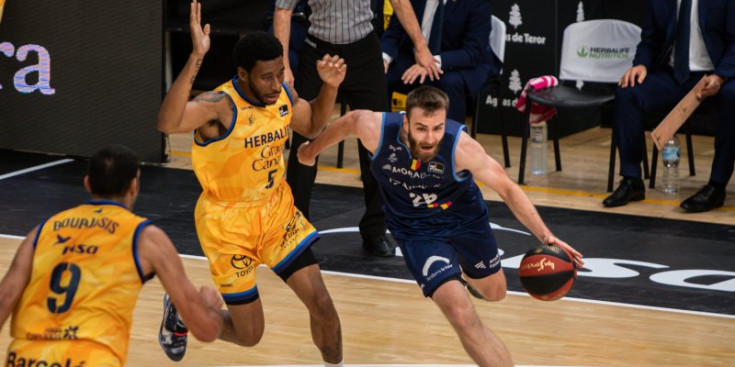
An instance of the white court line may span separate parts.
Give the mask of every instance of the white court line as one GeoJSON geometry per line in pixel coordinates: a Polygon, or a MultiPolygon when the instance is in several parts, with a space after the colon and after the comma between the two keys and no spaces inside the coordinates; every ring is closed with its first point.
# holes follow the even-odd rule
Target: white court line
{"type": "Polygon", "coordinates": [[[8,178],[39,170],[54,166],[63,164],[68,163],[73,161],[73,159],[67,159],[63,159],[56,161],[51,162],[28,168],[17,171],[11,172],[0,176],[0,180],[8,178]]]}
{"type": "MultiPolygon", "coordinates": [[[[595,304],[630,308],[646,310],[650,310],[677,313],[701,316],[722,318],[735,320],[735,315],[730,315],[670,308],[622,303],[607,301],[594,300],[577,298],[565,296],[562,300],[568,301],[595,304]]],[[[416,283],[412,280],[368,275],[347,273],[335,271],[322,270],[322,273],[331,275],[356,278],[376,280],[386,281],[400,283],[416,283]]],[[[180,258],[207,261],[206,257],[193,255],[179,254],[180,258]]],[[[10,235],[0,234],[0,238],[6,238],[22,240],[25,237],[10,235]]],[[[526,292],[510,291],[506,291],[510,294],[531,297],[526,292]]],[[[380,365],[383,366],[391,366],[389,365],[380,365]]],[[[261,264],[260,266],[266,266],[261,264]]]]}

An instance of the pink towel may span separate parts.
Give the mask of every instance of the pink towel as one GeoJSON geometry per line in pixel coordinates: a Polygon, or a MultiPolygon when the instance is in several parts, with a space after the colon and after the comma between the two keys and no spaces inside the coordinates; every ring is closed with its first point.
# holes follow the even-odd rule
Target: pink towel
{"type": "MultiPolygon", "coordinates": [[[[532,87],[534,91],[542,89],[556,86],[559,84],[558,79],[553,76],[542,76],[529,80],[523,90],[515,106],[521,112],[525,113],[526,107],[527,90],[532,87]]],[[[529,119],[530,123],[537,123],[543,121],[547,121],[553,117],[556,113],[556,109],[549,106],[540,105],[532,101],[530,115],[529,119]]]]}

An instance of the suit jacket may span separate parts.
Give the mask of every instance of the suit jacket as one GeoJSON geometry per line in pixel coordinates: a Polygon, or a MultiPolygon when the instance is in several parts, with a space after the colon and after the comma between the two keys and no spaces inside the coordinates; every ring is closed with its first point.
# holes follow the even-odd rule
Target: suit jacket
{"type": "MultiPolygon", "coordinates": [[[[735,77],[735,0],[699,0],[698,6],[700,27],[706,48],[715,68],[714,73],[726,78],[735,77]]],[[[650,69],[661,69],[668,65],[668,61],[676,36],[677,10],[677,0],[648,0],[648,6],[646,18],[642,30],[641,41],[638,45],[633,65],[644,65],[650,69]]]]}
{"type": "MultiPolygon", "coordinates": [[[[489,43],[489,36],[491,29],[491,19],[490,0],[447,0],[444,10],[440,55],[443,71],[454,70],[459,71],[471,94],[477,94],[490,76],[498,75],[500,69],[495,65],[489,43]]],[[[415,63],[413,51],[413,44],[394,14],[388,27],[381,37],[381,47],[384,52],[393,58],[392,67],[397,67],[402,72],[415,63]]],[[[427,0],[410,0],[420,24],[421,24],[427,0]]]]}

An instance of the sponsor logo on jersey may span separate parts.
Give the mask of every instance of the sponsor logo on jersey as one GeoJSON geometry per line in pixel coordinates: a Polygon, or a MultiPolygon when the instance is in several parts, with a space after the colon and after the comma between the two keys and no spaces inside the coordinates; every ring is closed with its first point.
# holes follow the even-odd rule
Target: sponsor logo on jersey
{"type": "Polygon", "coordinates": [[[57,238],[57,241],[53,244],[55,245],[59,244],[63,244],[70,240],[72,237],[70,236],[64,237],[59,234],[56,234],[57,238]]]}
{"type": "Polygon", "coordinates": [[[7,357],[6,366],[11,367],[29,367],[33,366],[40,367],[81,367],[85,366],[86,360],[78,360],[74,362],[69,358],[60,361],[52,360],[48,360],[41,358],[32,358],[20,357],[13,351],[9,352],[7,357]]]}
{"type": "Polygon", "coordinates": [[[244,148],[253,148],[272,143],[273,142],[287,137],[288,133],[286,127],[283,127],[277,130],[258,135],[254,135],[244,139],[244,148]]]}
{"type": "MultiPolygon", "coordinates": [[[[237,254],[232,256],[230,262],[233,268],[237,269],[236,275],[238,278],[244,276],[249,275],[254,269],[253,263],[253,259],[245,255],[239,255],[237,254]]],[[[231,287],[233,285],[229,284],[230,285],[221,284],[222,287],[229,286],[231,287]]]]}
{"type": "Polygon", "coordinates": [[[422,274],[426,277],[426,281],[429,282],[437,276],[453,267],[448,258],[440,256],[431,256],[426,260],[424,265],[422,269],[422,274]],[[440,268],[436,270],[431,273],[429,273],[433,264],[439,262],[444,264],[440,268]]]}
{"type": "Polygon", "coordinates": [[[279,106],[278,110],[281,117],[282,117],[286,116],[289,112],[289,109],[287,104],[282,104],[284,105],[279,106]]]}
{"type": "Polygon", "coordinates": [[[428,171],[432,173],[441,174],[445,173],[444,172],[444,164],[438,162],[433,161],[429,163],[428,167],[428,171]]]}

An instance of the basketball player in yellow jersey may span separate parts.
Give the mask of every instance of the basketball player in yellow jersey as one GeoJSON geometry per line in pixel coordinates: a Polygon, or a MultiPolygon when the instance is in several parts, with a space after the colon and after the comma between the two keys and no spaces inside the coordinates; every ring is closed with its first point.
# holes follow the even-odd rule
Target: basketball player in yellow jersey
{"type": "MultiPolygon", "coordinates": [[[[333,110],[337,91],[345,76],[346,66],[340,57],[327,55],[316,64],[323,86],[317,98],[310,102],[300,99],[291,86],[283,83],[284,71],[282,44],[272,35],[262,32],[250,33],[241,38],[233,52],[237,75],[211,92],[206,92],[189,101],[193,82],[203,59],[210,46],[209,25],[201,26],[201,6],[194,0],[191,4],[190,23],[193,46],[192,54],[164,99],[158,118],[158,129],[165,133],[195,132],[192,153],[193,168],[203,190],[195,209],[196,228],[201,246],[210,263],[211,274],[228,308],[221,339],[245,346],[253,346],[259,342],[264,332],[264,315],[256,284],[256,266],[266,264],[291,287],[309,311],[312,337],[326,364],[337,365],[342,364],[342,344],[339,318],[310,247],[319,236],[316,230],[294,205],[291,191],[284,179],[283,153],[290,129],[311,138],[323,130],[333,110]]],[[[166,354],[173,360],[180,360],[186,352],[186,325],[177,320],[175,308],[166,306],[159,341],[166,354]]]]}
{"type": "Polygon", "coordinates": [[[101,149],[91,159],[84,185],[93,197],[89,202],[54,215],[33,229],[22,242],[8,271],[0,284],[0,329],[12,312],[11,335],[13,339],[8,349],[5,367],[56,366],[60,367],[87,366],[104,367],[123,366],[126,359],[133,311],[140,289],[145,281],[157,275],[196,337],[203,341],[213,341],[222,329],[221,299],[215,290],[204,286],[199,293],[184,275],[183,265],[167,235],[148,220],[131,213],[139,188],[138,158],[133,151],[118,145],[101,149]]]}

